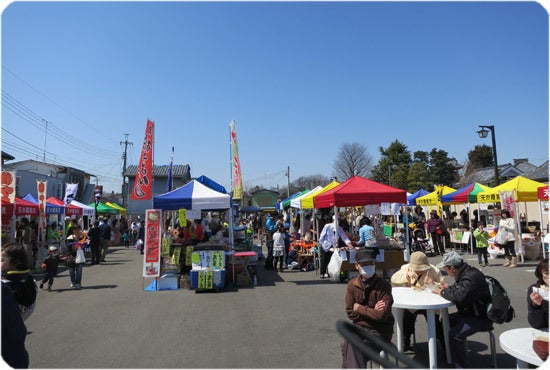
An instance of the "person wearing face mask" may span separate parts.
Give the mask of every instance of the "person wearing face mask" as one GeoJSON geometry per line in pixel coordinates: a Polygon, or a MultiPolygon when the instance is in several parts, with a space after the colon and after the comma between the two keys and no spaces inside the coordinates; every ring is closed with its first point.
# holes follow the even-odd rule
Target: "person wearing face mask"
{"type": "MultiPolygon", "coordinates": [[[[414,287],[418,284],[424,286],[426,280],[438,282],[445,280],[436,266],[429,264],[427,256],[421,251],[417,251],[411,254],[409,263],[402,266],[397,272],[392,275],[391,280],[392,285],[398,287],[404,286],[407,287],[414,287]]],[[[408,352],[413,350],[411,343],[411,337],[415,332],[416,315],[421,314],[426,318],[427,315],[426,310],[404,310],[404,325],[403,331],[404,341],[404,351],[408,352]]]]}
{"type": "MultiPolygon", "coordinates": [[[[375,274],[375,260],[378,250],[374,248],[357,250],[355,268],[361,273],[356,277],[348,282],[345,299],[345,307],[348,318],[354,323],[373,335],[390,344],[393,333],[394,319],[392,312],[393,300],[390,283],[384,279],[375,274]]],[[[350,343],[345,340],[341,346],[343,358],[342,368],[365,368],[369,358],[363,354],[354,350],[350,343]]]]}

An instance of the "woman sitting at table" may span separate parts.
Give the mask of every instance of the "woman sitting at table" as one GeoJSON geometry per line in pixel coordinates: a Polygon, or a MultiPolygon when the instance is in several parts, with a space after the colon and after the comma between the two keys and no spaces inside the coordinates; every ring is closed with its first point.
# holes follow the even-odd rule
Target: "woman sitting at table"
{"type": "Polygon", "coordinates": [[[537,278],[537,282],[529,286],[527,294],[528,316],[528,321],[531,327],[538,329],[549,329],[549,325],[548,297],[549,279],[548,258],[544,258],[538,265],[535,271],[535,275],[537,278]],[[546,289],[546,298],[545,300],[538,290],[539,289],[546,289]]]}
{"type": "MultiPolygon", "coordinates": [[[[417,285],[424,286],[425,282],[440,282],[443,278],[439,270],[436,266],[429,264],[427,256],[422,251],[416,251],[410,255],[410,263],[403,265],[391,278],[391,282],[393,286],[400,286],[413,287],[417,285]]],[[[426,318],[426,310],[404,310],[404,326],[403,330],[404,340],[404,352],[412,351],[411,342],[411,337],[415,332],[415,327],[416,315],[421,314],[426,318]]]]}

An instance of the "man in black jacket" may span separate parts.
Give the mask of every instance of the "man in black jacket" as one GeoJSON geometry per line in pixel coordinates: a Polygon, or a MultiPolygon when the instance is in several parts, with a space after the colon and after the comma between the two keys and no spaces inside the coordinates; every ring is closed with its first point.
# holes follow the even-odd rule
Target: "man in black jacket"
{"type": "Polygon", "coordinates": [[[479,331],[492,330],[492,321],[486,316],[486,307],[491,298],[488,285],[485,280],[484,274],[479,270],[464,262],[461,255],[454,251],[445,254],[442,262],[437,265],[438,268],[442,268],[449,275],[454,278],[455,282],[451,287],[445,283],[441,283],[438,289],[433,291],[455,304],[457,308],[457,312],[449,315],[450,326],[449,339],[450,350],[456,367],[461,368],[465,367],[467,363],[467,353],[464,343],[467,337],[479,331]]]}

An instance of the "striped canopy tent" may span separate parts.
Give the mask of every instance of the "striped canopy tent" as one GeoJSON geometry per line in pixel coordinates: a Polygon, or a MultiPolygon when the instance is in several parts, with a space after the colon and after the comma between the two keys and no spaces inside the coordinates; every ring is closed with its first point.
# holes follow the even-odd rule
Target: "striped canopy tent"
{"type": "Polygon", "coordinates": [[[314,197],[335,187],[339,185],[340,183],[336,181],[332,181],[332,182],[326,185],[320,189],[303,197],[301,200],[301,208],[304,209],[311,209],[315,208],[314,203],[314,197]]]}
{"type": "Polygon", "coordinates": [[[106,202],[106,206],[107,204],[108,206],[116,209],[119,210],[119,213],[125,215],[127,213],[127,209],[121,206],[114,202],[108,202],[110,201],[106,202]]]}
{"type": "Polygon", "coordinates": [[[407,205],[412,206],[413,206],[417,203],[415,203],[416,199],[422,196],[429,194],[430,193],[426,190],[422,188],[416,192],[407,196],[407,205]]]}
{"type": "Polygon", "coordinates": [[[538,201],[538,188],[541,187],[546,186],[547,184],[535,181],[521,176],[518,176],[504,183],[477,194],[477,202],[482,203],[487,203],[500,202],[499,192],[506,191],[513,191],[515,200],[525,202],[534,202],[538,201]]]}
{"type": "Polygon", "coordinates": [[[480,192],[489,190],[490,187],[474,182],[463,187],[453,192],[446,194],[441,197],[441,202],[444,204],[477,203],[477,196],[480,192]]]}
{"type": "MultiPolygon", "coordinates": [[[[428,194],[417,198],[416,200],[416,204],[422,206],[437,206],[440,200],[440,196],[437,191],[434,191],[428,194]]],[[[441,194],[441,196],[448,194],[457,190],[455,189],[444,185],[441,194]]]]}

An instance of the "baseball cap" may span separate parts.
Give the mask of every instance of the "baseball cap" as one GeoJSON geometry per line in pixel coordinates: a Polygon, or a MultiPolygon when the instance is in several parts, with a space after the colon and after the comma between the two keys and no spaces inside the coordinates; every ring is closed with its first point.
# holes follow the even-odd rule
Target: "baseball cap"
{"type": "Polygon", "coordinates": [[[49,246],[49,250],[52,251],[58,250],[58,248],[56,246],[52,245],[53,246],[49,246]]]}
{"type": "Polygon", "coordinates": [[[446,266],[458,266],[462,265],[463,261],[463,259],[461,255],[456,252],[452,251],[445,254],[444,253],[443,260],[439,263],[437,265],[438,268],[442,268],[446,266]]]}

